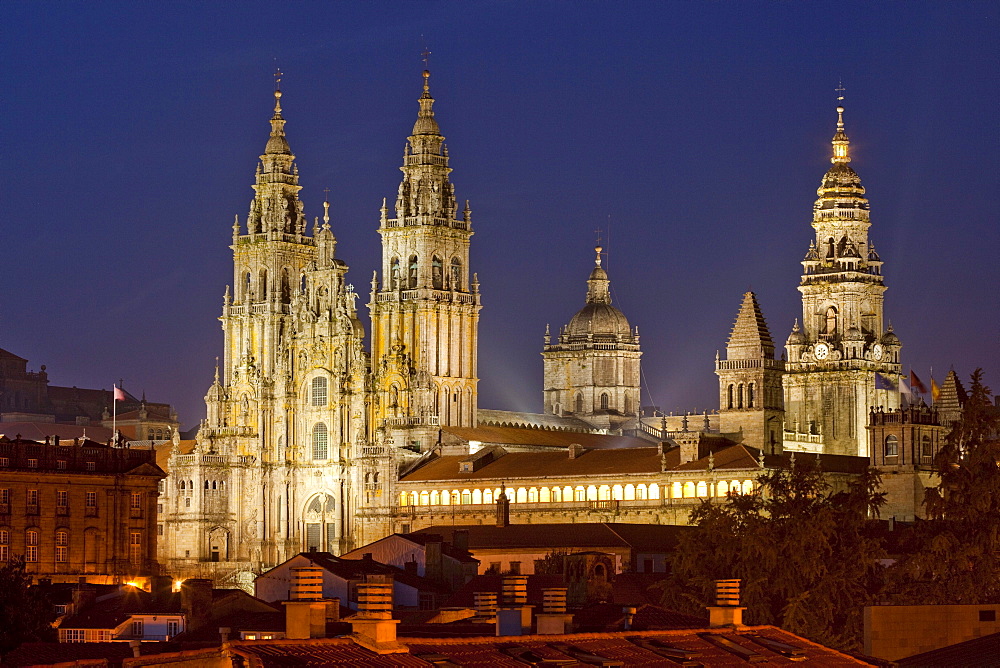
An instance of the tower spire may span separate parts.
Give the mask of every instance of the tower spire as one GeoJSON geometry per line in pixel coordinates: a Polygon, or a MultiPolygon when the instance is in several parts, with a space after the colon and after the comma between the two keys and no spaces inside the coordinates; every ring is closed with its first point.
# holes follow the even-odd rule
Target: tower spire
{"type": "Polygon", "coordinates": [[[849,140],[844,129],[844,125],[843,114],[845,110],[843,106],[844,97],[843,92],[845,90],[841,82],[837,89],[838,95],[838,102],[837,111],[838,117],[835,135],[832,140],[833,150],[833,155],[830,160],[833,164],[850,162],[849,149],[849,140]]]}
{"type": "Polygon", "coordinates": [[[588,286],[587,301],[588,304],[611,304],[611,299],[610,290],[609,286],[610,282],[606,270],[601,267],[602,262],[601,255],[603,250],[603,246],[597,245],[595,249],[596,256],[595,261],[595,266],[590,275],[587,282],[588,286]]]}

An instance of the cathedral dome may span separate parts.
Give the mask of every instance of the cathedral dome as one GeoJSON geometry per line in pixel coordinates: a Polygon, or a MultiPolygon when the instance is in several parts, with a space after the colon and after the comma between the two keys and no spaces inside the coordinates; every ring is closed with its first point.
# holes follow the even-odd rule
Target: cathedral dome
{"type": "Polygon", "coordinates": [[[591,334],[598,336],[622,336],[627,337],[631,335],[631,330],[628,320],[620,310],[610,304],[602,303],[589,303],[575,315],[574,315],[566,329],[566,334],[573,336],[584,336],[591,334]]]}
{"type": "Polygon", "coordinates": [[[290,154],[291,150],[286,138],[283,134],[272,134],[267,143],[265,149],[265,154],[271,155],[276,154],[290,154]]]}

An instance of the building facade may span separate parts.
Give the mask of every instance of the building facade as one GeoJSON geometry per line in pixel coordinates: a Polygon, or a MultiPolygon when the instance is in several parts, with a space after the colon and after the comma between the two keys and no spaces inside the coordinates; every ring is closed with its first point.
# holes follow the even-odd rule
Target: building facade
{"type": "Polygon", "coordinates": [[[157,515],[158,487],[165,474],[155,463],[155,454],[152,450],[111,447],[91,441],[72,440],[40,442],[2,437],[0,441],[0,564],[19,557],[24,559],[27,574],[57,582],[76,582],[82,576],[95,583],[114,583],[157,575],[160,566],[157,560],[157,515]]]}

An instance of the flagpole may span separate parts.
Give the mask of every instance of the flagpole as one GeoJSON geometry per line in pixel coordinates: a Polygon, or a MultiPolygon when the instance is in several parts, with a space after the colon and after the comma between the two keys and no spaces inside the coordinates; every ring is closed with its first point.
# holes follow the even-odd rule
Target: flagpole
{"type": "MultiPolygon", "coordinates": [[[[116,414],[117,402],[117,392],[113,391],[113,429],[112,440],[113,446],[117,446],[116,414]]],[[[113,390],[118,390],[117,389],[117,386],[113,384],[113,390]]]]}

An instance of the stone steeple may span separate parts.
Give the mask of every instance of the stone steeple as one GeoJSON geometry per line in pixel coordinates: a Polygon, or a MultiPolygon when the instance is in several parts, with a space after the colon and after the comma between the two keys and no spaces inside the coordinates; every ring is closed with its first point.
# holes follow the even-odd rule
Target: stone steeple
{"type": "Polygon", "coordinates": [[[474,426],[476,422],[478,313],[481,307],[477,280],[470,270],[471,210],[467,204],[459,216],[454,187],[450,181],[449,154],[435,116],[429,83],[430,73],[425,70],[417,117],[403,153],[402,179],[397,192],[394,218],[389,218],[389,206],[382,204],[379,229],[383,251],[381,279],[376,271],[371,292],[372,354],[375,363],[378,425],[387,427],[396,445],[429,447],[437,438],[438,426],[474,426]]]}
{"type": "Polygon", "coordinates": [[[783,360],[775,360],[775,348],[755,294],[749,290],[744,296],[727,344],[726,358],[716,360],[716,372],[720,381],[720,430],[726,433],[742,433],[744,443],[770,453],[781,452],[783,437],[784,403],[782,389],[783,360]]]}
{"type": "Polygon", "coordinates": [[[300,190],[298,170],[294,163],[295,157],[292,153],[285,134],[285,122],[280,103],[282,94],[280,90],[275,90],[275,105],[273,115],[270,121],[271,131],[256,173],[255,194],[247,221],[247,234],[272,233],[299,236],[304,235],[306,223],[302,203],[297,196],[300,190]]]}
{"type": "Polygon", "coordinates": [[[852,159],[842,104],[837,106],[837,122],[832,144],[831,165],[822,179],[813,208],[812,226],[815,232],[805,256],[799,290],[802,294],[802,318],[786,342],[785,408],[791,431],[801,434],[792,440],[819,447],[827,453],[868,456],[869,445],[865,429],[870,407],[896,408],[899,397],[888,390],[876,389],[876,373],[895,383],[899,380],[899,338],[884,324],[883,297],[886,288],[882,274],[883,262],[869,239],[869,202],[860,178],[850,165],[852,159]]]}
{"type": "Polygon", "coordinates": [[[774,359],[774,344],[761,311],[755,295],[752,291],[746,292],[727,344],[727,359],[754,359],[761,358],[774,359]]]}

